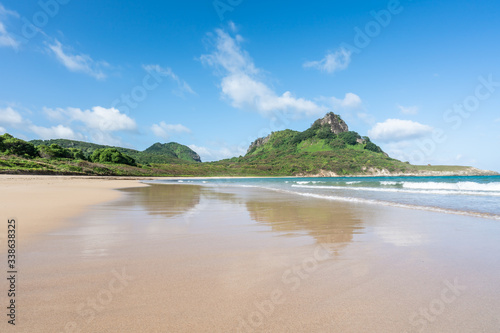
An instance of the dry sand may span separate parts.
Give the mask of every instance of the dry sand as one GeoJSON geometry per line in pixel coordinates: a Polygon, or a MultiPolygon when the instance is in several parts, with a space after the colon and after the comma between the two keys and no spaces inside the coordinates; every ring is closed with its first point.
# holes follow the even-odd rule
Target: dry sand
{"type": "MultiPolygon", "coordinates": [[[[497,221],[403,209],[331,202],[253,189],[221,189],[184,185],[154,185],[122,190],[123,196],[116,200],[94,206],[71,223],[55,225],[21,249],[18,324],[15,329],[7,327],[5,319],[0,322],[0,331],[32,332],[499,332],[500,288],[499,227],[497,221]]],[[[109,186],[78,183],[74,184],[83,192],[106,193],[111,187],[131,187],[129,183],[109,181],[109,186]]],[[[73,191],[59,183],[46,198],[66,198],[56,193],[63,190],[68,198],[73,191]]],[[[0,284],[1,302],[5,302],[6,282],[0,284]]]]}

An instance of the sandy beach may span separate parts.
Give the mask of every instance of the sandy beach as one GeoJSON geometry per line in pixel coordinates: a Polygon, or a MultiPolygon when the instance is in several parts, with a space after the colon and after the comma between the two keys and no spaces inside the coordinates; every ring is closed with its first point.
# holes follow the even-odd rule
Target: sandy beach
{"type": "MultiPolygon", "coordinates": [[[[1,176],[1,216],[4,221],[1,236],[2,252],[5,247],[6,218],[14,217],[20,220],[19,239],[27,239],[19,246],[19,283],[17,298],[17,326],[10,328],[5,317],[0,324],[0,331],[31,332],[496,332],[500,327],[498,312],[500,308],[498,221],[407,209],[321,200],[249,188],[220,188],[192,185],[146,185],[133,180],[61,177],[1,176]]],[[[2,279],[0,301],[6,304],[7,281],[2,279]]],[[[0,264],[5,274],[6,262],[0,264]]]]}
{"type": "MultiPolygon", "coordinates": [[[[114,177],[103,178],[89,177],[45,176],[28,176],[0,175],[0,209],[2,220],[13,218],[18,219],[18,225],[22,230],[18,237],[30,238],[58,227],[64,223],[69,218],[80,214],[89,206],[118,198],[120,194],[116,189],[122,188],[146,186],[137,181],[130,179],[121,179],[114,177]]],[[[5,240],[6,228],[0,228],[0,240],[5,240]]]]}

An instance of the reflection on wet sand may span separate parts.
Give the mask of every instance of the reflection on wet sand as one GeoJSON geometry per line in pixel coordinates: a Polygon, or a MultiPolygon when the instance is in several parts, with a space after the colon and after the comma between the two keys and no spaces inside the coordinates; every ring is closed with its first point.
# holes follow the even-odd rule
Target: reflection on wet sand
{"type": "Polygon", "coordinates": [[[346,206],[337,206],[330,203],[325,203],[318,200],[303,200],[299,202],[290,197],[290,201],[254,200],[246,202],[246,206],[251,216],[254,220],[270,226],[272,231],[282,233],[286,235],[301,235],[305,233],[311,236],[319,243],[348,243],[352,241],[354,233],[359,233],[363,229],[361,220],[357,218],[354,213],[346,206]]]}
{"type": "MultiPolygon", "coordinates": [[[[283,195],[273,192],[267,192],[266,196],[250,195],[243,196],[239,189],[218,188],[194,185],[180,184],[155,184],[147,187],[124,190],[130,194],[121,205],[128,206],[138,206],[144,209],[151,215],[160,215],[167,218],[178,217],[183,214],[188,216],[195,207],[205,209],[210,206],[215,206],[221,203],[240,204],[247,210],[252,220],[271,228],[268,230],[281,236],[303,236],[308,235],[314,238],[317,243],[329,243],[342,244],[341,248],[353,240],[353,234],[362,232],[363,228],[361,220],[349,206],[315,200],[306,200],[288,195],[283,195]]],[[[252,192],[248,189],[245,189],[245,193],[252,192]]]]}
{"type": "Polygon", "coordinates": [[[126,206],[138,206],[144,208],[150,215],[162,215],[165,217],[171,217],[180,215],[193,208],[200,203],[201,190],[201,186],[191,185],[180,185],[174,184],[167,187],[162,185],[153,185],[145,187],[124,189],[123,191],[129,194],[124,201],[117,203],[126,206]]]}

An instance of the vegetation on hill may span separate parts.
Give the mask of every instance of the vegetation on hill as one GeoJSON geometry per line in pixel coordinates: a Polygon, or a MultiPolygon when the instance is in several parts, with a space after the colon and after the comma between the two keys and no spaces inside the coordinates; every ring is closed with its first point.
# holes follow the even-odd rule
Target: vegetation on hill
{"type": "Polygon", "coordinates": [[[90,157],[89,160],[95,163],[105,163],[124,164],[134,166],[136,166],[136,161],[131,157],[127,155],[122,153],[115,148],[101,148],[94,151],[90,157]]]}
{"type": "Polygon", "coordinates": [[[176,157],[182,160],[189,161],[201,162],[200,156],[198,154],[188,147],[174,142],[164,144],[157,142],[145,150],[144,149],[144,153],[160,156],[163,155],[168,155],[174,153],[176,157]]]}
{"type": "Polygon", "coordinates": [[[322,125],[317,120],[310,128],[302,132],[287,130],[272,133],[269,137],[257,141],[264,144],[254,144],[244,157],[216,162],[218,164],[250,165],[260,170],[265,170],[275,175],[315,174],[326,171],[340,175],[359,174],[368,173],[372,170],[387,170],[391,172],[406,172],[412,169],[410,165],[389,157],[367,137],[362,137],[357,133],[353,131],[342,132],[337,135],[332,132],[329,124],[322,125]]]}
{"type": "Polygon", "coordinates": [[[354,131],[349,131],[347,126],[338,115],[328,114],[325,118],[317,120],[310,128],[302,132],[290,130],[274,132],[266,138],[257,139],[250,147],[246,155],[220,161],[200,163],[199,155],[187,147],[176,143],[161,144],[157,142],[142,152],[126,148],[105,146],[84,142],[68,140],[35,140],[28,142],[15,138],[8,134],[0,135],[0,172],[5,173],[96,175],[141,176],[276,176],[321,175],[364,175],[398,173],[420,174],[424,172],[444,172],[461,174],[481,171],[465,167],[448,167],[414,166],[389,157],[383,150],[367,137],[362,137],[354,131]]]}
{"type": "Polygon", "coordinates": [[[96,150],[110,148],[129,156],[134,159],[137,163],[146,164],[154,163],[173,164],[179,163],[180,164],[186,163],[201,162],[199,155],[188,147],[177,143],[171,143],[163,144],[157,143],[143,151],[126,148],[109,146],[79,141],[63,139],[53,139],[51,140],[35,140],[29,141],[36,146],[40,146],[43,145],[48,146],[56,144],[64,148],[81,150],[85,157],[88,159],[96,150]]]}

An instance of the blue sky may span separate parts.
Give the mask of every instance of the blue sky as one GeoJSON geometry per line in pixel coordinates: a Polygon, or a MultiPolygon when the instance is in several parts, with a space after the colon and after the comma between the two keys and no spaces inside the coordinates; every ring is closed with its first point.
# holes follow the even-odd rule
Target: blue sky
{"type": "Polygon", "coordinates": [[[352,130],[369,136],[393,157],[419,164],[461,164],[500,171],[498,148],[500,136],[500,47],[498,43],[500,4],[495,1],[300,1],[274,2],[253,0],[167,1],[96,1],[66,0],[10,1],[0,0],[0,130],[25,139],[67,138],[144,149],[153,143],[174,141],[188,145],[198,152],[204,161],[243,155],[250,142],[273,131],[285,129],[304,130],[330,110],[341,115],[352,130]]]}

